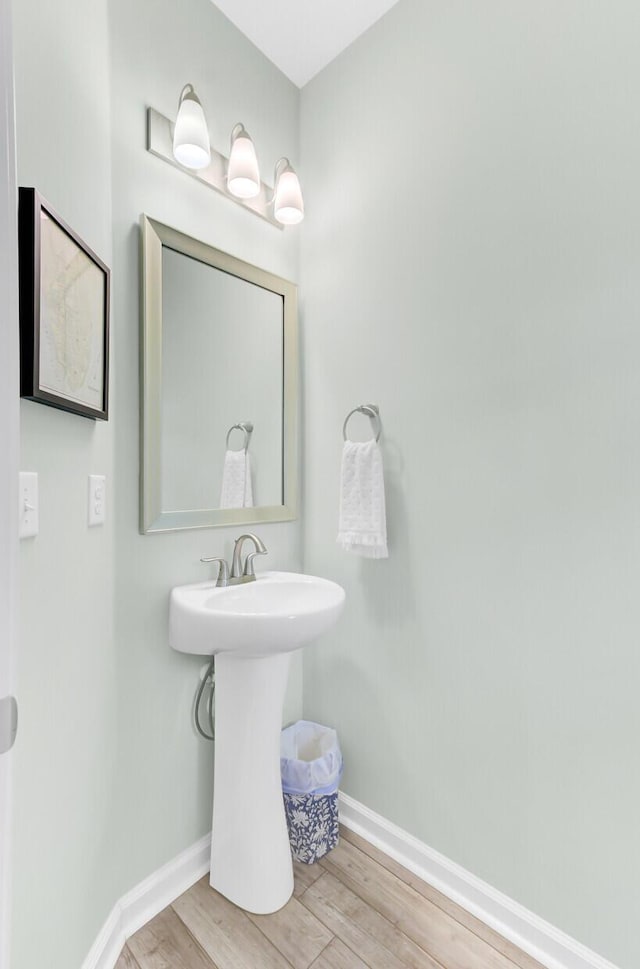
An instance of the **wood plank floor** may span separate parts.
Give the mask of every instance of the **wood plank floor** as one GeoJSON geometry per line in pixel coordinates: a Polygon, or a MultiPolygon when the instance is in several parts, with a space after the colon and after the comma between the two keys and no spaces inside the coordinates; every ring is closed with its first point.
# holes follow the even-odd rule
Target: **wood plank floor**
{"type": "Polygon", "coordinates": [[[295,886],[293,897],[281,911],[269,916],[249,915],[210,888],[206,876],[128,940],[115,969],[542,969],[541,965],[362,839],[342,827],[340,844],[324,860],[312,866],[294,864],[295,886]]]}

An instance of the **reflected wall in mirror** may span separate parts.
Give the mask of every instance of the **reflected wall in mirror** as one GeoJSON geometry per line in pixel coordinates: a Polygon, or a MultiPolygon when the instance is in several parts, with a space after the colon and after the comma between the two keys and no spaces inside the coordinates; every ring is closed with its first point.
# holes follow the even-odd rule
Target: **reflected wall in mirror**
{"type": "Polygon", "coordinates": [[[292,520],[296,513],[297,318],[295,285],[143,216],[142,423],[141,532],[292,520]]]}
{"type": "Polygon", "coordinates": [[[162,259],[163,296],[162,361],[161,466],[163,512],[187,508],[230,507],[247,504],[247,495],[256,506],[283,504],[282,472],[283,296],[163,246],[162,259]],[[249,442],[239,428],[229,435],[229,447],[249,464],[245,470],[237,459],[227,459],[226,478],[239,479],[223,481],[227,433],[238,423],[252,422],[253,430],[249,442]],[[246,470],[247,485],[243,499],[240,479],[246,470]]]}

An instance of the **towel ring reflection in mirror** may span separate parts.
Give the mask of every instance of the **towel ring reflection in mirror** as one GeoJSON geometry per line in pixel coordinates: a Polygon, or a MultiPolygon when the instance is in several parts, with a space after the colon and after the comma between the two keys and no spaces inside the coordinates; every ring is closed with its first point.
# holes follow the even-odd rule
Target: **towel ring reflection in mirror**
{"type": "Polygon", "coordinates": [[[343,439],[346,443],[349,439],[347,436],[347,424],[354,413],[362,413],[369,417],[376,442],[379,441],[382,429],[381,420],[379,414],[379,407],[375,404],[361,404],[350,411],[345,420],[343,426],[343,439]]]}
{"type": "Polygon", "coordinates": [[[251,437],[254,427],[253,423],[249,422],[239,422],[231,427],[227,433],[226,438],[226,448],[229,449],[229,440],[233,431],[237,429],[243,432],[244,436],[244,443],[242,448],[236,450],[242,450],[246,453],[248,449],[251,437]]]}

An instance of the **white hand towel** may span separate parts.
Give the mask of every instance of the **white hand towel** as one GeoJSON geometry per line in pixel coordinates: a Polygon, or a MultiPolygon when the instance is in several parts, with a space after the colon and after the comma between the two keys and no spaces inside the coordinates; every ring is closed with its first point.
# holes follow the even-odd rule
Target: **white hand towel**
{"type": "Polygon", "coordinates": [[[234,508],[253,507],[251,474],[251,466],[249,453],[243,450],[227,450],[225,454],[220,502],[220,508],[225,509],[234,508]]]}
{"type": "Polygon", "coordinates": [[[345,441],[342,455],[339,528],[337,542],[346,550],[367,558],[388,558],[382,455],[376,440],[364,442],[345,441]]]}

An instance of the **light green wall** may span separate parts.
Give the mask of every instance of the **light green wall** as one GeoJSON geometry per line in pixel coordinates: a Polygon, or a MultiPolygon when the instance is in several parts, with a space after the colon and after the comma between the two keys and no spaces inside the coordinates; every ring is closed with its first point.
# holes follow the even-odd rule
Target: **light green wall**
{"type": "MultiPolygon", "coordinates": [[[[110,0],[113,191],[115,455],[117,487],[115,550],[116,651],[118,666],[119,781],[122,793],[118,826],[126,845],[127,862],[119,871],[119,895],[211,829],[213,749],[195,735],[189,715],[202,659],[172,652],[167,645],[168,591],[173,585],[205,579],[211,572],[199,562],[200,556],[224,554],[229,560],[238,528],[139,536],[138,531],[138,426],[139,218],[141,213],[296,282],[298,270],[297,233],[283,233],[145,151],[145,113],[147,105],[173,117],[183,84],[193,82],[206,111],[214,146],[226,153],[231,129],[240,118],[254,137],[265,178],[281,153],[298,151],[297,90],[206,0],[158,5],[156,0],[110,0]]],[[[300,569],[301,557],[299,523],[265,525],[257,529],[269,551],[264,567],[300,569]]],[[[301,659],[293,667],[285,717],[295,719],[301,710],[301,659]]]]}
{"type": "MultiPolygon", "coordinates": [[[[14,887],[13,892],[13,968],[26,969],[44,965],[62,969],[79,966],[113,902],[113,883],[103,875],[113,848],[115,717],[117,702],[117,672],[113,647],[113,519],[103,528],[87,529],[87,474],[104,472],[108,477],[108,508],[111,513],[113,498],[113,424],[94,422],[24,400],[21,406],[21,468],[39,472],[40,535],[21,543],[21,615],[18,666],[20,730],[16,748],[14,887]]],[[[110,130],[106,2],[59,1],[54,6],[22,0],[14,4],[14,25],[18,184],[35,186],[106,262],[111,264],[110,130]]]]}
{"type": "Polygon", "coordinates": [[[305,654],[304,715],[336,726],[345,752],[344,790],[626,969],[640,965],[636,875],[640,866],[639,683],[640,457],[639,447],[640,145],[637,123],[639,10],[636,2],[403,0],[302,91],[302,168],[307,204],[302,246],[305,404],[305,570],[337,579],[347,590],[346,613],[333,634],[305,654]],[[342,420],[349,409],[363,401],[379,402],[383,422],[390,545],[389,561],[360,561],[335,546],[342,420]]]}
{"type": "MultiPolygon", "coordinates": [[[[298,148],[298,91],[206,0],[178,3],[60,0],[51,5],[22,0],[14,4],[19,184],[35,186],[112,268],[112,412],[108,424],[95,423],[29,402],[22,402],[22,467],[40,474],[40,535],[21,544],[21,633],[18,663],[21,728],[16,750],[15,859],[12,969],[78,969],[118,897],[210,829],[213,750],[191,728],[190,713],[201,660],[170,652],[167,642],[168,591],[172,585],[206,577],[200,555],[230,553],[238,528],[142,537],[138,534],[138,396],[139,218],[141,211],[294,281],[298,274],[296,232],[281,233],[146,153],[145,108],[149,104],[171,116],[183,83],[192,80],[204,100],[216,147],[226,151],[231,125],[241,117],[255,138],[266,177],[281,152],[296,156],[298,148]],[[103,528],[86,528],[87,474],[107,474],[107,525],[103,528]]],[[[297,523],[261,527],[271,567],[300,569],[300,527],[297,523]]],[[[285,716],[296,719],[301,709],[301,661],[293,669],[285,716]]]]}

